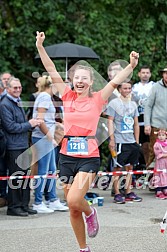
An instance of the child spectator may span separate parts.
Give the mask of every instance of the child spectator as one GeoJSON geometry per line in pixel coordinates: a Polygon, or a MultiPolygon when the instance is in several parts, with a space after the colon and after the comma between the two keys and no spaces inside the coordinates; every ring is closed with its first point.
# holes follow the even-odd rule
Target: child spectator
{"type": "MultiPolygon", "coordinates": [[[[111,151],[117,150],[117,160],[115,164],[114,171],[121,171],[124,167],[128,171],[133,170],[133,166],[138,163],[139,147],[138,143],[139,141],[139,134],[138,113],[137,106],[135,102],[131,100],[131,95],[132,87],[131,83],[124,82],[117,88],[121,96],[112,100],[111,100],[105,112],[108,117],[108,129],[110,137],[109,146],[111,151]]],[[[114,198],[114,202],[118,204],[123,204],[127,201],[134,201],[138,202],[142,201],[142,198],[138,196],[133,192],[131,190],[132,177],[129,173],[126,177],[125,190],[126,188],[125,198],[122,196],[120,191],[119,176],[115,176],[113,185],[114,187],[115,194],[114,198]]]]}
{"type": "Polygon", "coordinates": [[[166,137],[167,135],[167,131],[163,129],[160,129],[159,131],[154,134],[157,134],[157,138],[155,143],[154,146],[154,153],[156,158],[155,165],[154,182],[154,186],[156,189],[156,198],[163,199],[167,199],[167,173],[162,170],[167,169],[167,141],[166,137]],[[163,171],[161,172],[157,172],[159,171],[163,171]]]}

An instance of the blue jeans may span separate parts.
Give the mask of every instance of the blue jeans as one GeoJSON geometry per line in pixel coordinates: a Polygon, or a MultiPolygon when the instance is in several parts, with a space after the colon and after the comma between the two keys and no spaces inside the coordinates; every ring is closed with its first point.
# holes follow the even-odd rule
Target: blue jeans
{"type": "MultiPolygon", "coordinates": [[[[40,138],[32,137],[32,143],[36,145],[34,145],[37,155],[38,161],[38,175],[46,175],[44,174],[54,175],[56,171],[55,153],[54,148],[52,142],[48,140],[44,137],[45,138],[40,138]]],[[[44,188],[46,193],[47,191],[48,200],[53,201],[57,200],[56,189],[56,182],[55,178],[51,179],[44,179],[41,177],[38,179],[36,179],[35,184],[35,204],[41,204],[43,196],[44,190],[44,188]]]]}

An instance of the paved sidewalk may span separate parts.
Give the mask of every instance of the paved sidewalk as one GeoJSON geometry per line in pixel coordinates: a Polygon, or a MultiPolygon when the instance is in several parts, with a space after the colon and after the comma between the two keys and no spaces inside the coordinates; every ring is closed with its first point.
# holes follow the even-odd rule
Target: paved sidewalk
{"type": "MultiPolygon", "coordinates": [[[[114,204],[111,195],[110,190],[104,191],[95,188],[89,191],[100,193],[100,196],[104,196],[104,206],[100,207],[97,206],[98,214],[100,222],[100,230],[98,236],[93,239],[88,239],[88,243],[90,246],[92,252],[145,252],[167,252],[167,230],[165,234],[161,234],[159,224],[167,209],[167,200],[163,200],[155,199],[154,194],[147,189],[135,190],[139,196],[143,197],[143,202],[128,203],[121,205],[114,204]]],[[[6,215],[6,208],[0,208],[0,251],[3,252],[53,252],[80,252],[70,225],[69,212],[55,212],[52,214],[38,214],[37,216],[23,217],[14,217],[6,215]]],[[[61,199],[63,199],[63,194],[62,190],[58,190],[58,193],[61,199]]]]}

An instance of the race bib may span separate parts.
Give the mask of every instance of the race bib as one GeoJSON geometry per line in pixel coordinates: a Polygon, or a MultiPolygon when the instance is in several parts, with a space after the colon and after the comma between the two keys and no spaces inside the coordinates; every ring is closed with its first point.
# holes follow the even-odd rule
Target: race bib
{"type": "Polygon", "coordinates": [[[124,116],[122,121],[121,124],[121,133],[133,133],[133,131],[134,119],[130,116],[124,116]]]}
{"type": "Polygon", "coordinates": [[[71,137],[68,139],[67,146],[67,154],[70,155],[88,155],[88,142],[86,138],[84,137],[71,137]]]}

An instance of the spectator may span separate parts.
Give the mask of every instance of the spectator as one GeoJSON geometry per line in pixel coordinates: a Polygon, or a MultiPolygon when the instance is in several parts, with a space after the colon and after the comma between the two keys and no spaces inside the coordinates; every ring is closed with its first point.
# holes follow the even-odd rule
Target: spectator
{"type": "MultiPolygon", "coordinates": [[[[0,176],[2,176],[1,173],[1,158],[4,157],[5,152],[6,148],[6,140],[3,130],[2,131],[1,118],[0,120],[0,176]]],[[[1,194],[2,186],[0,183],[0,196],[1,194]]],[[[0,181],[1,183],[1,179],[0,181]]],[[[0,201],[1,203],[1,199],[0,201]]]]}
{"type": "MultiPolygon", "coordinates": [[[[99,121],[97,131],[96,136],[99,142],[98,145],[100,156],[100,163],[102,166],[103,156],[103,152],[102,150],[106,143],[106,141],[108,145],[108,137],[107,126],[105,126],[104,121],[101,119],[109,117],[106,114],[106,108],[103,109],[105,110],[101,113],[101,117],[99,121]]],[[[115,61],[111,63],[110,64],[107,69],[108,79],[108,81],[110,81],[123,69],[119,61],[115,61]]],[[[108,100],[109,103],[111,100],[116,98],[120,96],[120,93],[119,93],[117,88],[116,88],[111,95],[108,100]]],[[[106,163],[110,164],[114,163],[113,162],[111,155],[108,156],[108,162],[106,163]]],[[[105,166],[104,169],[105,170],[109,168],[109,171],[111,171],[111,165],[109,167],[108,164],[106,168],[105,166]]],[[[108,107],[108,103],[106,106],[108,107]]]]}
{"type": "MultiPolygon", "coordinates": [[[[37,155],[38,163],[38,175],[47,175],[45,174],[54,175],[56,171],[55,152],[53,147],[57,146],[57,142],[54,139],[55,128],[56,124],[55,119],[55,108],[52,99],[52,81],[50,76],[43,76],[41,80],[40,87],[40,92],[37,97],[34,104],[33,114],[33,118],[40,119],[44,122],[38,127],[33,130],[32,135],[32,142],[34,145],[35,151],[37,155]]],[[[40,213],[51,213],[55,211],[64,211],[69,210],[67,206],[62,205],[56,194],[56,183],[55,178],[51,179],[47,179],[45,180],[41,177],[40,179],[36,179],[36,183],[35,192],[35,201],[33,205],[33,209],[40,213]],[[47,194],[47,205],[43,202],[43,198],[44,188],[45,190],[45,194],[47,194]]]]}
{"type": "Polygon", "coordinates": [[[33,108],[35,100],[38,95],[40,91],[40,81],[42,77],[39,77],[36,82],[35,85],[37,89],[37,91],[31,94],[29,98],[30,105],[27,110],[26,115],[28,120],[30,120],[32,117],[33,112],[33,108]]]}
{"type": "MultiPolygon", "coordinates": [[[[133,170],[133,165],[137,163],[138,161],[139,147],[138,143],[139,139],[138,113],[136,103],[132,101],[130,96],[132,87],[130,83],[124,83],[118,86],[118,90],[120,93],[120,97],[112,100],[109,104],[107,108],[106,113],[108,116],[108,127],[110,138],[109,143],[109,147],[111,151],[116,150],[117,152],[117,161],[115,165],[114,171],[120,171],[124,166],[127,171],[133,170]]],[[[114,197],[114,202],[119,204],[123,204],[127,201],[135,201],[139,202],[139,201],[143,200],[133,192],[131,190],[132,177],[129,173],[126,177],[125,190],[126,188],[125,200],[121,193],[120,194],[119,176],[115,176],[113,185],[114,185],[115,196],[114,197]]]]}
{"type": "MultiPolygon", "coordinates": [[[[5,73],[1,73],[0,78],[1,82],[0,83],[0,102],[6,94],[6,86],[8,82],[11,77],[11,74],[8,72],[3,72],[5,73]]],[[[0,181],[0,207],[3,207],[7,205],[7,180],[4,180],[0,181]]],[[[7,168],[5,163],[5,159],[4,156],[1,156],[0,159],[0,175],[5,177],[6,175],[7,177],[7,168]]]]}
{"type": "Polygon", "coordinates": [[[145,134],[150,136],[149,152],[149,156],[147,164],[148,168],[153,161],[155,156],[154,155],[153,146],[155,142],[156,138],[154,132],[159,130],[161,128],[167,128],[167,67],[166,67],[160,71],[162,75],[162,79],[158,81],[154,84],[148,97],[145,106],[144,121],[145,129],[145,134]]]}
{"type": "MultiPolygon", "coordinates": [[[[12,77],[7,84],[6,88],[7,94],[1,102],[0,118],[1,118],[3,128],[7,142],[6,149],[6,155],[5,159],[9,172],[9,176],[14,175],[28,175],[29,155],[22,155],[28,147],[28,130],[35,126],[40,125],[40,120],[32,119],[26,122],[25,113],[21,105],[20,107],[21,101],[20,97],[22,90],[22,86],[19,79],[12,77]],[[21,164],[17,162],[19,157],[21,164]]],[[[18,216],[28,216],[28,214],[36,214],[37,212],[29,208],[30,190],[29,183],[24,183],[24,179],[14,179],[9,181],[8,192],[8,204],[7,215],[18,216]]]]}
{"type": "Polygon", "coordinates": [[[1,79],[0,82],[0,101],[2,99],[6,92],[4,85],[1,79]]]}
{"type": "MultiPolygon", "coordinates": [[[[7,172],[6,170],[5,161],[4,157],[6,148],[6,141],[4,133],[1,127],[1,119],[0,121],[0,176],[5,177],[7,172]]],[[[3,207],[7,205],[7,180],[0,180],[0,207],[3,207]]]]}
{"type": "MultiPolygon", "coordinates": [[[[1,122],[0,125],[0,176],[5,177],[7,176],[7,171],[6,169],[4,156],[6,147],[6,143],[4,134],[2,129],[1,128],[1,122]]],[[[0,207],[3,207],[7,205],[7,180],[0,180],[0,207]]]]}
{"type": "Polygon", "coordinates": [[[140,80],[139,82],[134,84],[132,88],[132,99],[134,99],[137,103],[138,107],[139,117],[138,117],[140,129],[139,142],[140,143],[142,147],[142,151],[139,153],[142,155],[144,155],[144,160],[141,156],[139,162],[139,163],[145,167],[145,165],[148,161],[149,151],[149,136],[144,133],[144,109],[147,98],[154,83],[153,81],[149,81],[151,77],[151,72],[150,68],[146,65],[141,67],[138,73],[140,80]]]}
{"type": "Polygon", "coordinates": [[[162,199],[167,199],[167,173],[162,171],[165,169],[167,169],[167,143],[166,136],[167,138],[167,133],[165,129],[161,129],[157,132],[154,133],[158,136],[154,145],[155,161],[155,166],[154,168],[155,172],[153,178],[154,187],[156,188],[156,198],[162,199]]]}
{"type": "Polygon", "coordinates": [[[5,73],[1,73],[0,78],[3,84],[5,89],[6,89],[7,84],[10,78],[12,77],[10,73],[8,72],[3,72],[5,73]]]}
{"type": "MultiPolygon", "coordinates": [[[[111,80],[123,69],[120,63],[118,62],[120,61],[115,61],[111,63],[108,67],[107,71],[108,75],[108,79],[111,80]]],[[[119,96],[120,96],[120,94],[117,89],[115,89],[111,97],[110,96],[110,100],[119,96]]]]}
{"type": "MultiPolygon", "coordinates": [[[[40,92],[40,87],[41,85],[43,89],[44,83],[45,85],[46,78],[40,77],[39,77],[35,85],[38,90],[30,95],[29,102],[30,100],[30,105],[28,109],[26,114],[28,119],[31,119],[32,117],[34,104],[35,100],[40,92]]],[[[32,158],[31,171],[31,175],[37,175],[38,173],[38,162],[36,162],[37,158],[36,157],[35,149],[31,142],[32,131],[30,131],[29,134],[29,142],[32,149],[32,158]]],[[[54,105],[56,109],[56,113],[55,115],[56,121],[57,123],[62,122],[62,112],[61,108],[62,104],[61,100],[58,96],[54,95],[53,94],[54,105]]],[[[58,162],[59,150],[60,146],[58,145],[59,146],[55,147],[55,151],[56,165],[58,162]]],[[[56,129],[55,134],[56,134],[58,127],[56,127],[56,129]]]]}
{"type": "MultiPolygon", "coordinates": [[[[1,153],[3,155],[0,155],[0,176],[4,176],[3,177],[7,176],[7,168],[6,168],[4,156],[5,146],[2,146],[3,145],[5,145],[3,129],[2,131],[1,127],[1,123],[0,121],[1,138],[1,153]]],[[[7,180],[0,180],[0,207],[3,207],[7,205],[7,180]]],[[[1,79],[0,82],[0,104],[1,102],[1,101],[5,95],[6,94],[6,90],[2,81],[1,79]]]]}
{"type": "Polygon", "coordinates": [[[56,164],[58,167],[59,154],[61,146],[61,143],[64,136],[64,132],[63,117],[63,104],[61,99],[58,94],[58,93],[53,95],[53,101],[56,111],[55,116],[56,124],[55,135],[55,139],[58,144],[56,148],[55,146],[55,152],[56,164]]]}

